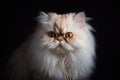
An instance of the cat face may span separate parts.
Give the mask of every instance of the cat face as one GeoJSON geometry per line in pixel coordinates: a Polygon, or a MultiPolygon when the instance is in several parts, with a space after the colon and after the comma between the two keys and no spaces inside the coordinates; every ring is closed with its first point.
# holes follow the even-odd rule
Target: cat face
{"type": "Polygon", "coordinates": [[[80,47],[82,40],[82,39],[86,37],[85,33],[84,35],[85,23],[85,17],[84,13],[81,12],[77,14],[66,14],[60,15],[53,13],[51,13],[47,14],[42,12],[39,17],[39,19],[42,25],[41,30],[39,34],[41,34],[40,39],[42,47],[43,46],[50,50],[54,50],[58,52],[69,51],[73,51],[78,48],[80,47]]]}

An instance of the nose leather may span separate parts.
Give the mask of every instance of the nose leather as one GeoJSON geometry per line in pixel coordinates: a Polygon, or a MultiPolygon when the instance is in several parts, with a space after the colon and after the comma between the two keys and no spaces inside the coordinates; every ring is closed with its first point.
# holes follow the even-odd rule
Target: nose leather
{"type": "Polygon", "coordinates": [[[60,36],[56,39],[60,42],[64,40],[65,39],[61,36],[60,36]]]}

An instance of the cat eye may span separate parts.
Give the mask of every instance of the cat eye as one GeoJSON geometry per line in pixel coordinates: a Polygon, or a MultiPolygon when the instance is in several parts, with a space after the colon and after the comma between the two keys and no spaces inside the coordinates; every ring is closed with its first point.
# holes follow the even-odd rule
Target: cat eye
{"type": "Polygon", "coordinates": [[[72,38],[73,37],[73,33],[71,32],[67,32],[65,35],[66,38],[72,38]]]}
{"type": "Polygon", "coordinates": [[[48,36],[51,37],[56,37],[56,34],[54,32],[50,31],[49,33],[48,31],[48,36]]]}

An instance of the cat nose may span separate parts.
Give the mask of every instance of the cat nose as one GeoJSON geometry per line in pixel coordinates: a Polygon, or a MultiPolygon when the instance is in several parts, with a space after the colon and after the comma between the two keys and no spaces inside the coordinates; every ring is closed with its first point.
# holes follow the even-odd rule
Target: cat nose
{"type": "Polygon", "coordinates": [[[64,38],[61,36],[60,36],[56,39],[60,42],[63,41],[64,38]]]}

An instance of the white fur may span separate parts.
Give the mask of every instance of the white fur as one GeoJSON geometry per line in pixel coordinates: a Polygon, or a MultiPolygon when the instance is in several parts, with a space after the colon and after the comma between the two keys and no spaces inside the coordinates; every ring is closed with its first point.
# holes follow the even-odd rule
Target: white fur
{"type": "MultiPolygon", "coordinates": [[[[80,78],[80,79],[87,78],[90,74],[92,71],[93,66],[94,68],[94,59],[93,59],[95,56],[95,42],[92,34],[89,29],[92,29],[92,27],[86,23],[86,27],[83,31],[82,29],[80,30],[78,26],[72,22],[71,18],[71,16],[69,20],[68,20],[70,24],[69,25],[70,28],[66,29],[63,30],[65,30],[64,32],[70,31],[76,34],[80,34],[80,39],[77,39],[76,42],[72,42],[69,44],[63,41],[62,43],[63,47],[63,49],[59,48],[55,48],[58,46],[59,42],[55,41],[56,42],[52,42],[52,40],[48,41],[46,37],[45,39],[43,36],[44,32],[44,29],[40,29],[43,31],[38,31],[37,36],[36,38],[38,38],[38,35],[40,39],[36,39],[33,40],[33,44],[30,51],[33,51],[32,57],[35,57],[30,59],[33,59],[31,60],[32,65],[36,65],[32,68],[37,67],[36,70],[40,69],[39,70],[41,71],[42,70],[46,72],[45,74],[48,74],[49,77],[53,77],[58,80],[59,79],[65,80],[66,79],[65,76],[67,77],[71,77],[72,80],[80,78]],[[68,64],[69,63],[71,73],[69,74],[67,73],[65,63],[65,59],[68,59],[69,56],[68,64]],[[72,27],[75,26],[74,28],[72,27]],[[33,63],[36,62],[38,63],[33,63]],[[34,46],[34,50],[33,48],[34,46]],[[58,55],[60,56],[57,56],[58,55]]],[[[43,25],[42,27],[47,27],[43,25]]],[[[49,30],[51,28],[50,26],[49,30]]],[[[49,26],[48,24],[47,26],[49,26]]]]}
{"type": "MultiPolygon", "coordinates": [[[[95,43],[94,38],[91,32],[92,28],[89,24],[86,23],[84,29],[80,29],[80,27],[72,21],[74,20],[72,19],[74,14],[69,14],[70,16],[68,19],[68,26],[69,28],[64,29],[64,32],[68,32],[69,31],[73,33],[75,40],[69,41],[69,43],[64,42],[66,41],[61,42],[62,44],[62,48],[60,47],[56,48],[59,44],[60,43],[56,40],[57,41],[53,41],[53,39],[49,39],[49,38],[46,34],[45,36],[45,32],[53,30],[53,24],[55,21],[56,20],[52,20],[44,19],[44,15],[43,14],[40,20],[41,28],[39,25],[38,27],[30,42],[30,43],[29,47],[27,51],[26,58],[28,62],[29,69],[34,71],[34,76],[33,76],[35,80],[41,80],[41,76],[42,77],[47,77],[48,80],[50,79],[57,80],[71,80],[82,79],[86,79],[92,72],[94,67],[95,49],[95,43]],[[41,75],[42,73],[42,76],[41,75]]],[[[58,15],[56,14],[53,15],[49,17],[55,17],[58,15]]],[[[48,17],[45,13],[45,18],[49,18],[48,17]]],[[[50,13],[49,15],[51,15],[50,13]]]]}

